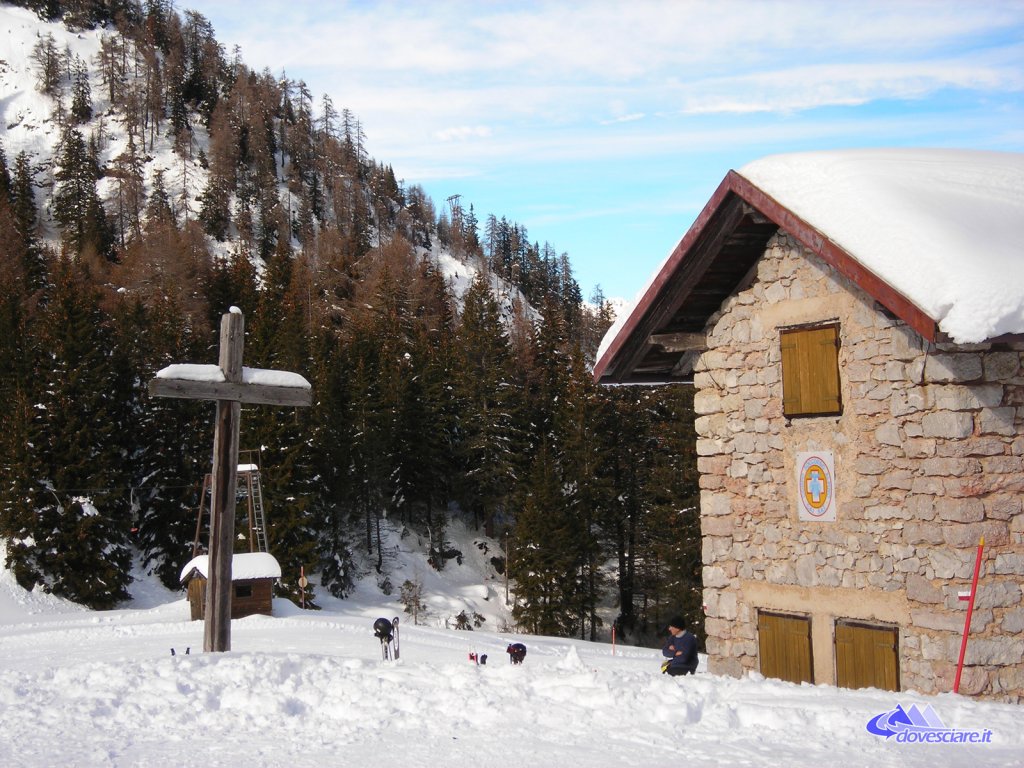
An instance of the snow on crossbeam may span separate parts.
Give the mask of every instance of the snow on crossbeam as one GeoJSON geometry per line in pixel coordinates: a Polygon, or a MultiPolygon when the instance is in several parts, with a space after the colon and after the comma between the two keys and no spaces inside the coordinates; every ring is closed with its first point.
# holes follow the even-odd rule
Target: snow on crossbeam
{"type": "Polygon", "coordinates": [[[231,400],[248,403],[287,406],[307,406],[311,404],[311,385],[302,375],[292,372],[243,367],[241,373],[241,382],[228,382],[221,366],[214,364],[174,364],[161,369],[149,383],[149,391],[151,395],[186,399],[231,400]]]}

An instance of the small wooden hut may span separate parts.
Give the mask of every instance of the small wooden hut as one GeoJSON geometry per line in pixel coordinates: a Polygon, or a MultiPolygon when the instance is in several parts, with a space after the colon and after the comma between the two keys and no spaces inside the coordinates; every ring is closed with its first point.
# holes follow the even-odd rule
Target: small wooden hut
{"type": "MultiPolygon", "coordinates": [[[[266,552],[234,553],[232,561],[232,584],[231,619],[237,619],[255,614],[272,615],[272,598],[274,581],[282,576],[280,566],[273,556],[266,552]]],[[[191,610],[191,620],[204,618],[209,562],[209,555],[198,555],[188,562],[181,571],[180,581],[186,587],[191,610]]]]}

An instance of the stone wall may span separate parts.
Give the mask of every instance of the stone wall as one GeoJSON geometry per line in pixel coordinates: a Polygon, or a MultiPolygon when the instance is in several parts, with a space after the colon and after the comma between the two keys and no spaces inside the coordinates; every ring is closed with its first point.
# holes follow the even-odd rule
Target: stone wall
{"type": "Polygon", "coordinates": [[[933,693],[952,690],[966,608],[957,593],[969,589],[979,538],[985,536],[985,557],[960,692],[1019,702],[1024,694],[1024,513],[1024,343],[959,345],[927,342],[876,304],[868,295],[782,232],[774,237],[747,282],[708,323],[708,347],[695,366],[707,640],[711,671],[736,675],[758,668],[757,609],[791,610],[811,615],[816,683],[834,682],[833,626],[836,618],[884,622],[899,626],[901,688],[933,693]],[[783,417],[779,328],[826,321],[839,321],[842,416],[790,419],[783,417]],[[831,450],[835,456],[836,523],[799,521],[794,464],[797,451],[831,450]]]}

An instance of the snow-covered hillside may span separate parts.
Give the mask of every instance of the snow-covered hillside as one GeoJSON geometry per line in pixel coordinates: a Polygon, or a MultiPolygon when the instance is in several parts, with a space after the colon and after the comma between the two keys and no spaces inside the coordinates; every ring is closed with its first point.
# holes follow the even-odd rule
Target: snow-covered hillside
{"type": "MultiPolygon", "coordinates": [[[[132,607],[100,613],[20,589],[6,570],[0,577],[0,766],[246,766],[394,765],[413,768],[449,765],[489,767],[618,766],[1017,766],[1024,751],[1018,706],[977,702],[950,694],[928,698],[911,692],[853,691],[759,679],[718,678],[701,669],[695,677],[673,678],[660,674],[658,650],[496,632],[505,608],[499,579],[479,581],[484,551],[469,552],[470,536],[462,567],[454,559],[441,573],[421,571],[429,607],[422,626],[414,626],[394,595],[382,595],[377,574],[369,573],[349,600],[316,594],[321,611],[304,611],[285,601],[275,601],[273,617],[251,617],[233,622],[231,653],[202,654],[203,622],[190,622],[186,599],[137,574],[132,607]],[[868,722],[899,707],[937,717],[948,732],[977,732],[991,741],[974,744],[911,744],[869,733],[868,722]],[[384,661],[371,625],[377,617],[401,616],[399,660],[384,661]],[[488,616],[481,629],[466,632],[443,628],[447,618],[472,605],[488,616]],[[529,648],[523,666],[511,666],[504,648],[516,640],[529,648]],[[484,666],[471,662],[470,653],[488,657],[484,666]]],[[[396,557],[389,565],[392,580],[416,575],[416,557],[396,557]]],[[[399,548],[411,553],[418,545],[410,540],[399,548]]]]}
{"type": "MultiPolygon", "coordinates": [[[[33,49],[43,36],[52,35],[57,51],[79,58],[88,65],[94,117],[80,128],[84,135],[101,137],[98,143],[100,163],[106,164],[123,153],[128,144],[121,114],[111,108],[94,63],[103,37],[115,34],[112,30],[92,30],[72,31],[61,24],[43,22],[30,10],[0,4],[0,27],[5,31],[0,37],[0,93],[4,94],[0,107],[0,138],[9,161],[24,150],[36,171],[37,201],[42,204],[54,188],[53,159],[61,137],[61,127],[54,118],[55,101],[38,90],[38,64],[33,61],[33,49]]],[[[150,193],[156,172],[162,173],[164,183],[179,218],[194,218],[198,208],[196,197],[206,185],[208,172],[199,161],[199,152],[208,145],[208,135],[199,120],[193,126],[195,145],[192,158],[186,160],[173,152],[173,139],[166,129],[158,133],[152,146],[147,146],[143,173],[146,193],[150,193]]],[[[40,210],[44,235],[52,240],[59,236],[48,207],[40,210]]],[[[113,178],[107,177],[98,182],[98,191],[104,199],[112,195],[113,178]]]]}
{"type": "MultiPolygon", "coordinates": [[[[47,202],[54,187],[54,159],[61,137],[61,128],[54,116],[56,102],[38,89],[39,65],[33,58],[34,48],[43,37],[52,35],[57,50],[87,64],[94,117],[78,128],[87,138],[96,137],[100,166],[108,166],[129,147],[122,111],[111,104],[96,65],[103,38],[118,34],[112,29],[72,31],[60,23],[46,23],[27,9],[0,4],[0,93],[0,139],[9,164],[21,151],[26,153],[34,169],[43,236],[57,246],[60,232],[47,202]]],[[[166,121],[149,139],[142,157],[144,193],[147,197],[153,190],[155,177],[160,174],[178,221],[194,220],[200,209],[199,196],[208,185],[209,171],[200,159],[209,154],[210,136],[201,119],[191,119],[191,155],[184,157],[174,149],[175,140],[166,121]]],[[[434,237],[432,250],[418,248],[418,257],[432,259],[449,284],[458,303],[482,266],[455,256],[434,237]]],[[[535,320],[536,314],[528,305],[518,288],[493,275],[494,293],[509,320],[516,302],[535,320]]],[[[237,249],[233,238],[220,242],[209,236],[206,244],[214,256],[225,257],[237,249]]],[[[110,175],[99,180],[97,190],[103,200],[116,200],[116,180],[110,175]]],[[[291,200],[287,185],[282,177],[277,191],[283,207],[291,209],[291,200]]],[[[288,157],[278,157],[282,168],[287,165],[288,157]]],[[[233,227],[230,235],[238,237],[233,227]]]]}

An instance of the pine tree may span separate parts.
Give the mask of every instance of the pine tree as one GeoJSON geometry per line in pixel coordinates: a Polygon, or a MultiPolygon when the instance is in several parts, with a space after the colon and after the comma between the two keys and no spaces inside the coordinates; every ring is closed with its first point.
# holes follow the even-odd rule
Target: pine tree
{"type": "MultiPolygon", "coordinates": [[[[310,409],[298,409],[290,413],[279,409],[261,408],[246,413],[241,437],[260,449],[269,547],[281,564],[284,574],[279,585],[280,592],[298,598],[300,566],[312,570],[318,563],[318,536],[313,504],[317,492],[314,465],[310,453],[313,416],[310,409]]],[[[257,309],[254,315],[247,357],[259,366],[308,374],[311,363],[304,295],[296,266],[286,243],[283,239],[267,267],[257,309]]]]}
{"type": "Polygon", "coordinates": [[[37,235],[38,222],[34,188],[34,175],[26,152],[22,150],[16,158],[11,184],[11,210],[17,237],[11,242],[16,242],[20,252],[26,291],[30,293],[40,289],[44,286],[46,269],[44,263],[43,250],[37,235]]]}
{"type": "Polygon", "coordinates": [[[145,216],[147,221],[155,223],[160,222],[172,225],[176,224],[169,196],[165,186],[163,169],[154,170],[153,186],[145,210],[145,216]]]}
{"type": "Polygon", "coordinates": [[[703,625],[701,536],[699,512],[699,492],[696,468],[693,398],[693,389],[681,387],[663,387],[651,391],[652,433],[657,436],[652,446],[650,480],[645,484],[645,496],[649,510],[646,527],[650,532],[651,555],[659,564],[659,581],[657,585],[655,613],[656,623],[661,624],[668,615],[681,614],[700,636],[703,625]]]}
{"type": "Polygon", "coordinates": [[[582,639],[595,640],[597,628],[601,623],[596,611],[605,587],[601,569],[604,558],[598,535],[599,523],[613,505],[616,493],[607,476],[608,450],[600,432],[605,401],[590,376],[578,347],[573,350],[564,394],[557,403],[555,422],[566,501],[572,513],[580,522],[581,532],[575,543],[581,570],[581,580],[576,597],[575,612],[579,617],[579,632],[582,639]]]}
{"type": "Polygon", "coordinates": [[[120,389],[111,360],[111,339],[88,274],[65,258],[56,263],[53,294],[47,306],[39,343],[46,351],[36,375],[40,383],[35,419],[29,430],[33,464],[39,468],[30,490],[33,519],[24,527],[27,537],[21,538],[10,555],[22,584],[42,583],[48,591],[95,608],[108,608],[127,597],[126,587],[130,580],[129,517],[127,487],[117,430],[124,423],[123,404],[114,401],[112,394],[120,389]]]}
{"type": "Polygon", "coordinates": [[[222,101],[215,110],[210,122],[209,175],[207,185],[200,197],[201,207],[199,218],[207,233],[219,241],[226,239],[232,220],[231,202],[238,183],[238,171],[241,160],[240,153],[240,127],[230,101],[222,101]]]}
{"type": "Polygon", "coordinates": [[[31,577],[16,566],[16,553],[26,544],[34,518],[32,486],[41,474],[31,442],[31,429],[40,381],[33,375],[38,349],[34,334],[32,298],[36,291],[27,272],[19,223],[9,194],[0,197],[0,273],[6,277],[0,284],[0,394],[6,405],[0,411],[0,535],[9,540],[7,566],[13,568],[18,579],[31,584],[31,577]]]}
{"type": "Polygon", "coordinates": [[[454,446],[457,420],[457,403],[451,383],[456,367],[454,317],[449,290],[442,275],[433,263],[424,261],[419,266],[421,281],[419,285],[414,360],[421,361],[417,378],[417,399],[410,401],[413,408],[423,414],[412,450],[420,454],[417,479],[413,492],[425,509],[425,521],[431,531],[436,530],[445,522],[445,511],[451,495],[451,477],[455,470],[454,446]]]}
{"type": "Polygon", "coordinates": [[[602,391],[610,406],[602,411],[598,429],[608,452],[605,476],[616,492],[612,505],[603,513],[600,523],[617,562],[617,579],[619,614],[614,622],[621,637],[638,641],[646,616],[646,594],[642,571],[646,560],[646,546],[642,546],[646,533],[644,489],[648,480],[651,426],[646,392],[633,388],[602,391]],[[637,601],[642,592],[644,603],[638,606],[637,601]]]}
{"type": "Polygon", "coordinates": [[[463,236],[467,246],[471,253],[477,252],[480,248],[478,228],[479,224],[473,205],[471,202],[468,212],[465,216],[463,222],[463,236]]]}
{"type": "Polygon", "coordinates": [[[464,510],[473,514],[478,524],[482,523],[488,535],[493,535],[517,476],[515,455],[519,444],[519,434],[514,413],[517,390],[511,370],[513,364],[507,336],[501,320],[501,311],[490,289],[490,280],[479,274],[463,296],[463,309],[456,337],[457,373],[455,377],[455,394],[458,405],[458,438],[456,446],[460,475],[455,490],[464,510]]]}
{"type": "Polygon", "coordinates": [[[547,440],[557,445],[558,436],[554,433],[557,404],[565,393],[570,367],[569,352],[559,305],[553,300],[548,300],[542,308],[540,320],[532,324],[529,331],[528,348],[525,352],[527,359],[522,372],[524,387],[528,394],[529,420],[534,425],[533,436],[534,441],[547,440]]]}
{"type": "Polygon", "coordinates": [[[354,584],[354,572],[349,536],[349,519],[356,511],[352,502],[356,495],[355,489],[359,480],[350,470],[354,460],[351,444],[353,429],[349,419],[353,412],[350,406],[350,367],[337,338],[327,328],[315,332],[311,377],[314,396],[311,418],[310,443],[311,469],[319,484],[312,511],[319,535],[319,566],[321,585],[336,597],[344,597],[354,584]]]}
{"type": "Polygon", "coordinates": [[[112,103],[124,101],[128,73],[125,65],[127,58],[127,48],[128,44],[125,38],[120,34],[110,35],[103,34],[100,39],[100,50],[95,59],[100,73],[102,85],[106,87],[108,100],[112,103]]]}
{"type": "Polygon", "coordinates": [[[85,123],[91,119],[93,115],[91,88],[89,80],[89,72],[85,61],[79,57],[75,57],[71,72],[72,82],[72,99],[70,111],[72,117],[77,124],[85,123]]]}
{"type": "Polygon", "coordinates": [[[45,36],[41,37],[32,50],[32,58],[39,68],[37,86],[42,93],[54,95],[60,86],[63,71],[62,58],[53,35],[48,32],[45,36]]]}
{"type": "Polygon", "coordinates": [[[133,503],[132,518],[133,543],[142,554],[144,567],[170,589],[179,588],[180,569],[192,556],[203,477],[209,470],[209,447],[212,441],[212,413],[208,403],[148,397],[144,387],[155,372],[168,364],[197,359],[205,350],[188,318],[168,299],[156,298],[148,310],[138,301],[121,302],[114,317],[114,329],[124,365],[136,374],[121,396],[133,403],[128,450],[133,503]]]}
{"type": "Polygon", "coordinates": [[[128,239],[137,239],[141,237],[141,217],[144,199],[143,176],[143,161],[138,152],[133,139],[129,136],[127,147],[113,162],[108,174],[116,180],[116,191],[115,196],[116,208],[115,227],[119,241],[119,246],[123,250],[128,239]]]}
{"type": "Polygon", "coordinates": [[[208,316],[206,326],[212,329],[219,328],[220,318],[230,307],[237,306],[248,316],[254,315],[258,304],[258,295],[255,269],[250,261],[242,255],[236,252],[227,260],[217,260],[213,262],[206,277],[205,295],[208,308],[208,316]]]}
{"type": "Polygon", "coordinates": [[[56,168],[54,175],[57,183],[53,195],[53,208],[55,216],[62,226],[65,241],[74,253],[82,253],[88,249],[104,256],[112,256],[112,237],[105,213],[96,188],[99,172],[95,161],[81,133],[74,128],[65,129],[55,162],[56,168]]]}
{"type": "Polygon", "coordinates": [[[571,512],[561,488],[561,478],[547,441],[542,441],[535,455],[528,480],[522,490],[523,498],[513,531],[510,551],[509,574],[515,581],[516,603],[512,613],[519,625],[536,634],[568,636],[578,633],[582,618],[578,608],[578,596],[584,580],[578,542],[585,532],[578,517],[571,512]]]}
{"type": "Polygon", "coordinates": [[[605,296],[600,285],[596,285],[590,296],[589,306],[583,310],[579,332],[580,344],[587,362],[592,366],[596,361],[596,355],[605,334],[612,325],[615,318],[614,311],[611,303],[605,296]]]}
{"type": "Polygon", "coordinates": [[[227,238],[229,225],[232,223],[230,203],[232,190],[225,179],[211,175],[207,186],[199,198],[201,205],[199,219],[208,235],[219,241],[223,241],[227,238]]]}
{"type": "Polygon", "coordinates": [[[12,196],[12,180],[5,151],[1,142],[0,145],[0,200],[10,203],[12,196]]]}
{"type": "Polygon", "coordinates": [[[610,407],[602,410],[599,433],[606,438],[607,459],[604,471],[617,492],[598,520],[619,564],[617,575],[620,613],[615,622],[621,636],[637,643],[656,643],[667,616],[685,613],[696,627],[701,625],[701,567],[697,477],[692,409],[692,390],[679,387],[640,389],[627,388],[604,390],[601,395],[609,400],[610,407]]]}

